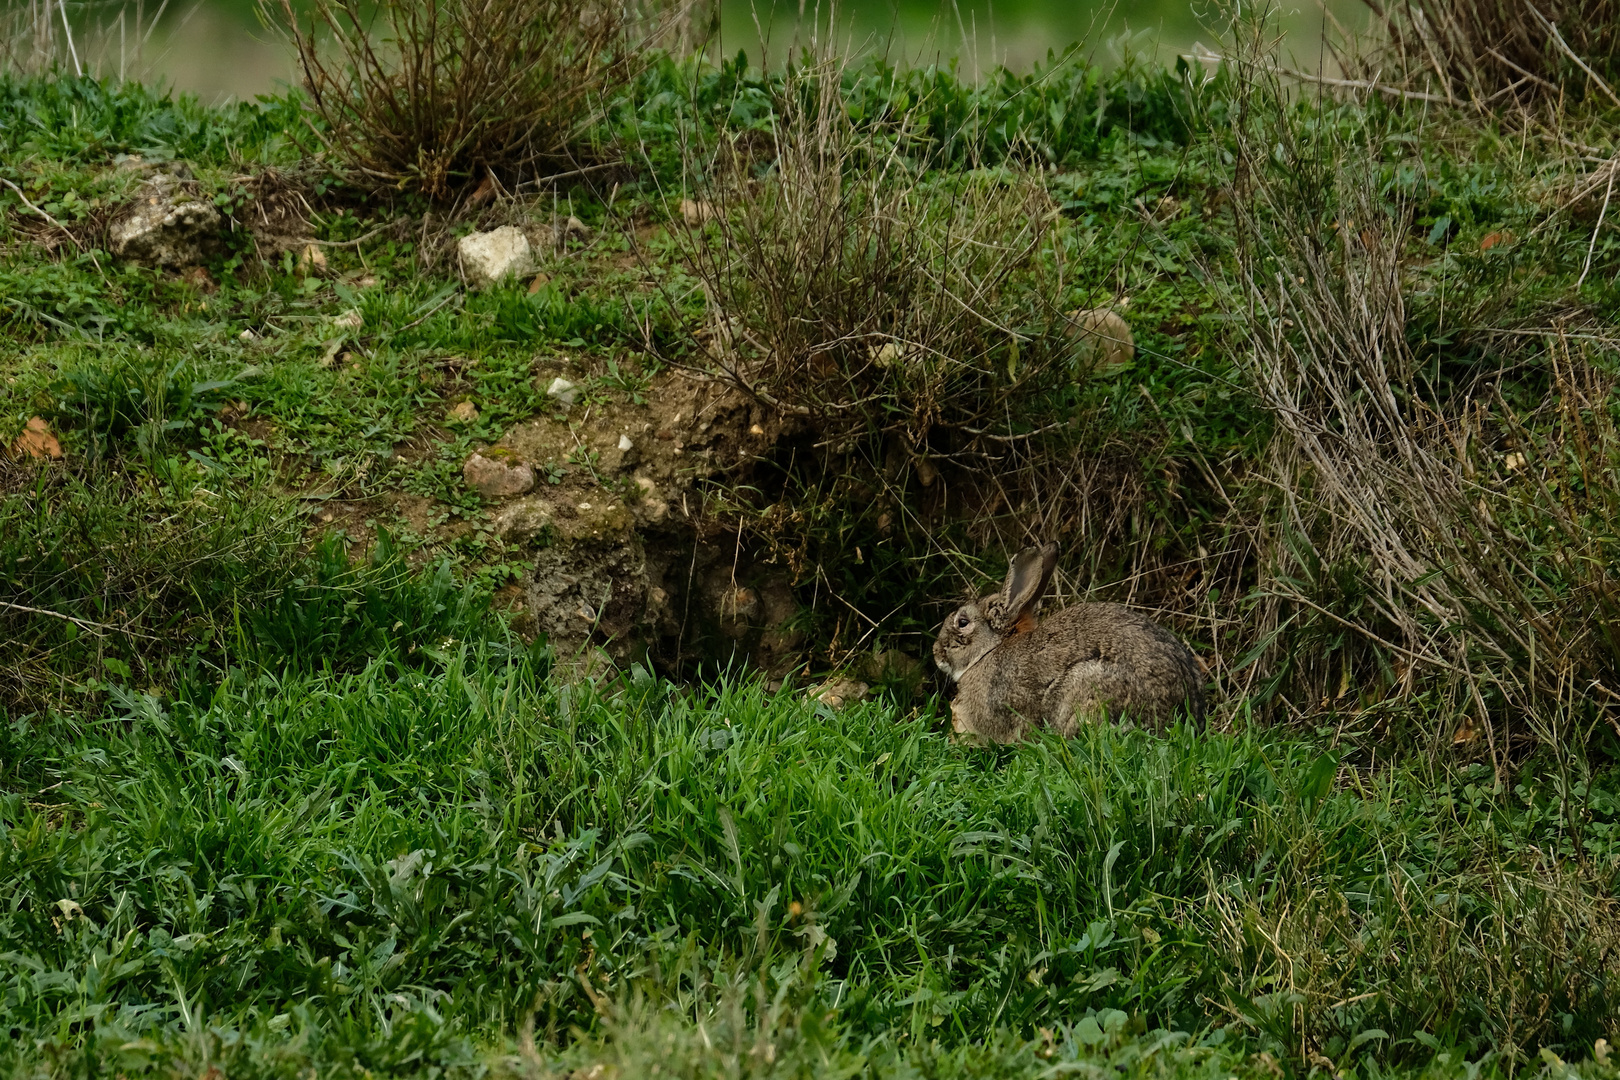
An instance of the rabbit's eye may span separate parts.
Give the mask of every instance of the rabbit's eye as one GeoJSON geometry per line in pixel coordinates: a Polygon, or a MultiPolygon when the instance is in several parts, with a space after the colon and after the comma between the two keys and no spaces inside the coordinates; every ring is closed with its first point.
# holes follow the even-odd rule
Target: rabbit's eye
{"type": "Polygon", "coordinates": [[[959,629],[964,629],[971,625],[971,620],[966,614],[959,614],[956,620],[956,624],[959,629]]]}

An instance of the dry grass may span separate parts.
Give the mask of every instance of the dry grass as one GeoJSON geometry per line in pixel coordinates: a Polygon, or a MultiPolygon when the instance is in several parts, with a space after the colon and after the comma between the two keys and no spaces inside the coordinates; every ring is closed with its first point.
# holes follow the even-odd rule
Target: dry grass
{"type": "Polygon", "coordinates": [[[1512,1059],[1529,1049],[1567,1038],[1564,1017],[1614,1015],[1616,979],[1620,977],[1620,938],[1614,930],[1617,907],[1602,877],[1553,862],[1533,870],[1506,869],[1485,858],[1467,872],[1421,882],[1397,868],[1360,895],[1325,889],[1300,889],[1281,902],[1213,889],[1195,917],[1209,924],[1213,955],[1220,958],[1227,1009],[1242,1028],[1264,1033],[1310,1062],[1338,1052],[1364,1031],[1381,1031],[1387,1044],[1447,1027],[1468,1032],[1512,1059]]]}
{"type": "Polygon", "coordinates": [[[1268,126],[1264,133],[1241,133],[1254,167],[1249,197],[1234,200],[1240,243],[1238,283],[1251,336],[1239,356],[1244,375],[1278,433],[1262,475],[1272,492],[1255,528],[1262,559],[1255,676],[1271,678],[1303,710],[1355,693],[1364,702],[1428,689],[1449,702],[1455,728],[1429,733],[1465,744],[1479,738],[1494,756],[1519,736],[1557,745],[1584,745],[1581,731],[1620,716],[1620,644],[1611,628],[1620,605],[1614,522],[1620,519],[1620,432],[1608,407],[1614,380],[1597,360],[1613,343],[1572,309],[1548,310],[1539,326],[1510,326],[1502,293],[1466,315],[1456,350],[1470,331],[1499,366],[1453,382],[1419,361],[1410,342],[1408,303],[1421,291],[1420,266],[1404,257],[1413,212],[1392,200],[1351,147],[1320,160],[1284,130],[1268,126]],[[1511,402],[1502,385],[1515,364],[1545,383],[1545,399],[1535,407],[1511,402]]]}
{"type": "Polygon", "coordinates": [[[1605,0],[1405,0],[1385,6],[1368,0],[1385,31],[1387,50],[1352,60],[1360,75],[1396,82],[1409,90],[1436,95],[1451,102],[1491,110],[1548,103],[1562,104],[1566,97],[1592,97],[1607,105],[1620,105],[1620,99],[1610,86],[1620,55],[1620,4],[1605,0]]]}
{"type": "Polygon", "coordinates": [[[644,64],[640,38],[663,26],[663,16],[594,0],[388,0],[374,7],[359,0],[318,0],[303,24],[288,0],[281,0],[281,14],[297,48],[311,107],[321,125],[311,125],[328,152],[364,184],[417,191],[435,200],[449,200],[474,185],[512,186],[580,168],[581,138],[600,115],[603,99],[628,83],[644,64]]]}
{"type": "Polygon", "coordinates": [[[58,73],[137,80],[149,79],[155,74],[147,52],[159,20],[167,13],[174,17],[170,5],[160,0],[150,6],[141,0],[133,4],[120,0],[78,0],[67,5],[55,0],[28,0],[0,11],[0,70],[30,77],[58,73]]]}
{"type": "MultiPolygon", "coordinates": [[[[1060,299],[1075,292],[1055,209],[1038,176],[1009,168],[933,173],[913,126],[924,107],[859,127],[848,115],[840,60],[826,58],[797,67],[785,79],[772,132],[688,149],[688,173],[698,176],[679,239],[681,261],[704,298],[704,315],[692,326],[703,374],[729,381],[793,417],[808,435],[723,491],[714,506],[734,529],[747,528],[803,577],[849,559],[851,547],[891,546],[925,575],[953,572],[952,593],[983,553],[1020,545],[1035,536],[1060,536],[1088,555],[1106,549],[1099,535],[1129,520],[1141,486],[1134,460],[1144,447],[1092,447],[1075,418],[1077,397],[1103,350],[1083,350],[1060,299]]],[[[869,643],[884,612],[859,612],[847,629],[834,629],[830,656],[869,643]]],[[[833,571],[822,591],[842,594],[863,572],[852,565],[833,571]]]]}

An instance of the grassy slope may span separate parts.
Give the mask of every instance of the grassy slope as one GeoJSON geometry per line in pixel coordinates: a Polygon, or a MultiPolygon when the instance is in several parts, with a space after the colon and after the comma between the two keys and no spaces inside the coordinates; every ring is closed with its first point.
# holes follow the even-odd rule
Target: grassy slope
{"type": "MultiPolygon", "coordinates": [[[[1255,1075],[1540,1067],[1608,1075],[1593,1041],[1616,1036],[1614,873],[1620,866],[1620,785],[1610,773],[1536,765],[1505,787],[1479,766],[1390,765],[1373,742],[1325,753],[1335,732],[1253,731],[1237,706],[1233,734],[1090,732],[1081,740],[967,755],[940,736],[937,706],[872,705],[839,715],[746,682],[693,693],[649,680],[598,693],[560,688],[482,612],[512,569],[456,475],[466,449],[543,406],[528,372],[536,349],[576,351],[600,375],[631,335],[615,298],[642,273],[625,269],[626,238],[598,203],[575,203],[597,235],[547,267],[551,285],[456,298],[443,273],[419,273],[415,233],[332,250],[327,278],[253,267],[246,241],[217,255],[206,288],[64,248],[7,190],[0,420],[8,437],[36,411],[50,416],[84,467],[41,484],[7,474],[0,568],[28,602],[98,624],[139,608],[138,634],[108,635],[47,619],[8,622],[7,665],[52,689],[13,701],[0,740],[0,1024],[14,1036],[0,1060],[22,1074],[203,1073],[529,1071],[609,1064],[627,1076],[797,1073],[1255,1075]],[[339,542],[305,552],[309,521],[282,494],[336,487],[373,515],[341,523],[358,540],[390,525],[422,575],[391,554],[351,568],[339,542]],[[441,420],[463,396],[480,406],[471,428],[441,420]],[[358,335],[332,325],[351,306],[366,320],[358,335]]],[[[1143,359],[1100,415],[1127,442],[1173,417],[1197,446],[1258,453],[1253,417],[1225,388],[1220,336],[1193,268],[1224,241],[1152,78],[1054,85],[1005,127],[1059,167],[1050,182],[1077,250],[1130,294],[1143,359]],[[1193,208],[1167,226],[1115,228],[1121,214],[1171,193],[1193,208]]],[[[6,128],[0,171],[71,228],[92,222],[131,185],[109,157],[135,151],[185,157],[228,210],[260,164],[308,170],[279,136],[292,115],[282,102],[220,114],[124,90],[57,83],[4,86],[19,123],[6,128]]],[[[1421,194],[1419,223],[1463,251],[1494,230],[1534,227],[1533,175],[1489,136],[1430,148],[1433,169],[1391,177],[1421,194]]],[[[702,107],[741,127],[767,122],[768,95],[733,68],[714,74],[702,107]]],[[[379,211],[342,192],[320,208],[323,239],[362,237],[379,211]]],[[[643,109],[638,130],[668,170],[685,111],[643,109]]],[[[1535,272],[1572,280],[1589,234],[1570,227],[1535,272]]],[[[662,221],[663,190],[647,182],[619,195],[631,219],[662,221]]],[[[877,76],[850,91],[863,109],[901,91],[877,76]]],[[[937,113],[943,143],[970,110],[947,92],[937,113]]],[[[606,376],[587,385],[605,399],[626,390],[606,376]]]]}

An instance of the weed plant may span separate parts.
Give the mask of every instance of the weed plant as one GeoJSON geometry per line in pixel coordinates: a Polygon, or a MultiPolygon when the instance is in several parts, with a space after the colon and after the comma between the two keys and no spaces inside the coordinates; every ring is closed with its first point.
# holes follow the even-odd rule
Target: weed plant
{"type": "MultiPolygon", "coordinates": [[[[849,598],[871,593],[870,580],[904,584],[905,591],[873,600],[907,621],[890,628],[921,636],[984,550],[1055,532],[1073,540],[1091,569],[1153,574],[1164,543],[1144,509],[1165,495],[1142,477],[1178,473],[1156,418],[1131,417],[1129,437],[1116,426],[1131,412],[1076,346],[1071,312],[1175,287],[1166,271],[1184,272],[1211,239],[1194,224],[1166,245],[1159,239],[1170,227],[1145,210],[1219,181],[1187,145],[1210,122],[1219,87],[1193,81],[1186,67],[1153,76],[1131,68],[1107,80],[1065,57],[1026,80],[1007,78],[969,91],[945,72],[909,73],[810,53],[776,80],[751,76],[737,60],[698,85],[683,170],[704,225],[685,232],[679,255],[706,302],[691,320],[698,364],[802,420],[804,435],[718,488],[710,508],[722,528],[750,531],[815,588],[849,598]]],[[[820,635],[843,647],[870,643],[875,611],[853,621],[835,605],[820,635]]]]}
{"type": "Polygon", "coordinates": [[[389,647],[408,653],[439,649],[483,610],[474,595],[452,580],[448,565],[420,581],[384,535],[365,560],[355,564],[337,536],[306,548],[302,514],[263,489],[222,493],[211,490],[209,478],[184,458],[153,456],[141,471],[106,466],[71,472],[6,465],[0,511],[0,626],[6,643],[0,706],[12,718],[42,720],[50,710],[72,715],[122,688],[164,695],[189,678],[211,679],[231,665],[269,656],[308,667],[349,668],[389,647]]]}
{"type": "MultiPolygon", "coordinates": [[[[191,98],[162,93],[142,83],[56,73],[49,77],[26,77],[9,68],[0,72],[0,102],[9,120],[0,130],[0,156],[13,170],[29,161],[57,166],[100,163],[117,154],[135,154],[154,161],[181,159],[200,164],[225,164],[233,161],[255,161],[269,164],[296,161],[288,137],[300,113],[297,99],[265,97],[257,102],[208,107],[191,98]]],[[[24,177],[9,172],[7,177],[20,182],[24,177]]],[[[14,193],[6,191],[0,197],[14,199],[14,193]]]]}

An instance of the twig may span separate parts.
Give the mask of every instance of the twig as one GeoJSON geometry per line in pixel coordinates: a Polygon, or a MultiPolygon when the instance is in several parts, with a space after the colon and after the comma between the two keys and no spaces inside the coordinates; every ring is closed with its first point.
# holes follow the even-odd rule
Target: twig
{"type": "Polygon", "coordinates": [[[1281,68],[1277,68],[1275,73],[1294,79],[1335,87],[1373,91],[1404,99],[1449,104],[1456,104],[1454,99],[1443,96],[1389,86],[1376,81],[1339,79],[1281,68]]]}
{"type": "Polygon", "coordinates": [[[552,185],[559,181],[621,166],[625,163],[619,160],[580,168],[566,172],[551,175],[518,185],[517,190],[521,191],[525,187],[532,187],[537,189],[543,186],[552,185]]]}
{"type": "Polygon", "coordinates": [[[72,235],[65,226],[51,215],[34,204],[29,200],[20,187],[10,180],[0,176],[0,182],[10,188],[18,197],[24,205],[28,209],[41,217],[53,226],[61,230],[71,238],[72,235]]]}
{"type": "MultiPolygon", "coordinates": [[[[1375,80],[1355,80],[1341,79],[1301,72],[1286,68],[1276,67],[1270,69],[1273,73],[1304,81],[1342,88],[1374,91],[1405,99],[1454,104],[1454,99],[1385,85],[1375,80]]],[[[1208,62],[1223,62],[1226,58],[1219,54],[1207,50],[1200,53],[1185,55],[1188,60],[1208,62]]]]}
{"type": "Polygon", "coordinates": [[[1604,221],[1613,191],[1616,169],[1611,166],[1605,193],[1605,197],[1593,231],[1582,272],[1577,281],[1577,291],[1581,286],[1589,271],[1595,251],[1595,246],[1604,221]]]}
{"type": "Polygon", "coordinates": [[[69,23],[66,7],[66,0],[59,0],[58,6],[60,11],[64,32],[77,77],[83,78],[83,70],[79,59],[69,23]]]}
{"type": "Polygon", "coordinates": [[[1558,91],[1558,87],[1544,78],[1538,76],[1516,63],[1493,47],[1486,50],[1492,56],[1528,79],[1537,83],[1546,89],[1555,93],[1558,91]]]}
{"type": "Polygon", "coordinates": [[[390,221],[355,239],[344,241],[326,241],[315,239],[311,239],[305,242],[318,246],[331,247],[338,247],[357,246],[370,239],[393,227],[398,222],[390,221]]]}
{"type": "Polygon", "coordinates": [[[998,435],[985,430],[963,427],[959,429],[973,435],[1005,443],[1024,441],[1054,430],[1067,426],[1067,422],[1059,421],[1028,432],[1014,435],[998,435]]]}
{"type": "Polygon", "coordinates": [[[56,618],[70,622],[84,629],[94,632],[101,630],[116,631],[120,628],[108,624],[92,622],[47,609],[42,609],[0,600],[0,606],[16,611],[56,618]]]}
{"type": "Polygon", "coordinates": [[[457,292],[450,292],[445,298],[420,317],[395,331],[397,333],[413,328],[423,322],[457,297],[457,292]]]}

